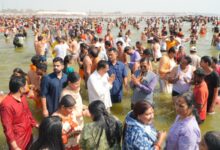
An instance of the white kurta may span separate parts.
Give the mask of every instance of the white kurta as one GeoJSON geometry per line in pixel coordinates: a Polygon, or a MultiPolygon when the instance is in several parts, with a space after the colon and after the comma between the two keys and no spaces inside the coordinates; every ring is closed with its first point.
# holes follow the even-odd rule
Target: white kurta
{"type": "Polygon", "coordinates": [[[96,71],[94,71],[90,76],[87,82],[88,90],[89,101],[90,103],[96,100],[102,100],[105,105],[107,109],[111,107],[112,105],[110,94],[110,90],[112,87],[112,86],[108,81],[109,76],[108,75],[107,73],[102,76],[96,71]]]}

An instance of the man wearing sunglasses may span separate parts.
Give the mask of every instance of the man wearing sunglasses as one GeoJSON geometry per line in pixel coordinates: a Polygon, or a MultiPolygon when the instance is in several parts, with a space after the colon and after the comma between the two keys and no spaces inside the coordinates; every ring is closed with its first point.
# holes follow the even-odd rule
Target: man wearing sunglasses
{"type": "Polygon", "coordinates": [[[153,92],[156,85],[158,81],[158,76],[153,72],[149,70],[150,66],[150,64],[149,59],[146,58],[142,58],[140,61],[140,69],[137,70],[131,77],[131,84],[130,84],[132,89],[134,90],[131,102],[131,107],[137,102],[141,100],[145,100],[153,104],[153,92]]]}

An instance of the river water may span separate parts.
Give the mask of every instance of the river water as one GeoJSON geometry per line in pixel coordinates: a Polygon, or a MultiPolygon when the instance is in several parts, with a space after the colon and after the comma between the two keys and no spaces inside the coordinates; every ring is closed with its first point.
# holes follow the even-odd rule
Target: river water
{"type": "MultiPolygon", "coordinates": [[[[12,39],[5,40],[5,39],[2,33],[0,35],[0,56],[1,60],[0,67],[0,91],[8,92],[8,86],[9,78],[12,72],[15,67],[21,67],[26,73],[29,69],[29,65],[31,64],[31,57],[35,54],[33,42],[34,42],[34,38],[33,33],[29,30],[28,35],[23,48],[14,48],[12,43],[12,39]]],[[[155,107],[155,119],[154,124],[158,130],[164,130],[168,131],[176,116],[174,108],[171,100],[171,96],[168,94],[163,94],[159,93],[159,85],[157,85],[154,95],[155,107]]],[[[206,36],[202,38],[200,37],[197,43],[197,48],[199,56],[207,55],[214,56],[218,56],[219,51],[212,47],[210,45],[213,34],[211,30],[213,25],[208,24],[208,31],[206,36]]],[[[125,91],[124,94],[123,102],[119,104],[115,104],[111,110],[113,114],[117,116],[123,122],[127,113],[130,109],[130,100],[132,92],[130,91],[125,91]]],[[[205,123],[200,126],[203,135],[206,131],[213,130],[219,130],[220,118],[220,113],[219,106],[216,106],[216,115],[208,115],[205,123]]],[[[144,27],[142,22],[141,29],[138,31],[129,25],[132,33],[132,45],[140,38],[140,34],[144,27]]],[[[35,109],[33,101],[29,100],[31,110],[35,118],[39,121],[41,120],[41,115],[40,111],[35,109]]],[[[0,149],[6,149],[7,146],[4,134],[0,124],[0,149]]],[[[81,93],[83,98],[83,102],[88,105],[87,91],[83,88],[84,86],[82,84],[81,93]]],[[[187,31],[191,25],[189,23],[185,23],[184,26],[183,31],[186,37],[189,36],[189,32],[187,31]]],[[[115,38],[120,30],[117,28],[113,28],[112,31],[115,38]]],[[[51,59],[49,57],[49,69],[48,73],[52,72],[51,59]]],[[[189,43],[182,44],[186,47],[186,53],[189,53],[189,43]]],[[[36,129],[34,132],[37,133],[36,129]]],[[[74,65],[75,67],[78,65],[74,65]]],[[[86,119],[87,121],[90,119],[86,119]]]]}

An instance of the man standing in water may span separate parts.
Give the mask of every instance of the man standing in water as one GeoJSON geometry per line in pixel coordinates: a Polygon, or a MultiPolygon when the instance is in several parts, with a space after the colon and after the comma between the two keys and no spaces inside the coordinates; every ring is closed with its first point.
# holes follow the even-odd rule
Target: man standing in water
{"type": "Polygon", "coordinates": [[[207,112],[209,114],[214,114],[214,110],[215,104],[218,94],[219,81],[219,77],[218,75],[211,67],[212,62],[211,57],[207,56],[203,56],[201,59],[200,66],[204,69],[205,73],[205,80],[208,87],[208,91],[209,95],[208,95],[207,112]]]}
{"type": "Polygon", "coordinates": [[[108,60],[109,69],[108,73],[110,77],[113,74],[115,74],[115,80],[114,80],[112,89],[110,90],[111,98],[112,103],[120,103],[122,99],[123,93],[123,82],[125,86],[128,90],[127,77],[127,72],[125,64],[124,64],[120,61],[117,60],[118,53],[116,49],[117,48],[110,48],[107,53],[108,54],[109,62],[108,60]]]}
{"type": "Polygon", "coordinates": [[[88,89],[88,93],[89,101],[90,103],[97,100],[101,100],[105,105],[106,109],[108,109],[108,111],[110,111],[110,107],[112,107],[112,104],[110,94],[110,90],[112,87],[112,83],[113,83],[115,79],[115,75],[113,74],[109,77],[108,73],[106,72],[109,70],[109,66],[107,62],[103,60],[100,60],[98,63],[96,71],[93,72],[90,76],[87,82],[88,89]]]}
{"type": "Polygon", "coordinates": [[[153,92],[158,81],[158,76],[153,72],[149,70],[150,66],[149,61],[150,63],[150,60],[146,58],[142,58],[140,61],[140,69],[139,69],[132,75],[131,76],[131,85],[130,83],[132,90],[133,88],[133,94],[131,102],[131,108],[133,108],[133,107],[137,102],[141,100],[145,100],[153,104],[153,92]]]}
{"type": "Polygon", "coordinates": [[[59,57],[57,57],[53,59],[53,64],[54,72],[48,75],[43,77],[41,83],[41,95],[43,116],[46,117],[56,111],[58,108],[59,101],[62,89],[66,86],[67,79],[67,75],[62,72],[63,68],[64,68],[63,59],[59,57]]]}
{"type": "Polygon", "coordinates": [[[24,150],[28,149],[28,146],[30,146],[32,139],[32,128],[34,127],[38,127],[38,125],[34,119],[28,105],[25,94],[27,91],[27,87],[26,80],[24,76],[12,76],[9,83],[9,87],[10,93],[5,97],[0,106],[0,113],[1,119],[8,145],[10,150],[24,150]]]}
{"type": "Polygon", "coordinates": [[[130,56],[130,63],[129,61],[128,65],[130,69],[132,74],[137,70],[140,64],[139,62],[141,58],[140,54],[136,51],[130,47],[128,46],[127,45],[124,49],[124,53],[125,53],[130,56]]]}
{"type": "MultiPolygon", "coordinates": [[[[37,56],[40,56],[42,62],[46,61],[45,51],[47,39],[43,39],[45,38],[37,32],[35,36],[35,43],[34,41],[35,51],[37,56]]],[[[48,32],[48,39],[50,35],[49,33],[51,32],[48,32]]]]}

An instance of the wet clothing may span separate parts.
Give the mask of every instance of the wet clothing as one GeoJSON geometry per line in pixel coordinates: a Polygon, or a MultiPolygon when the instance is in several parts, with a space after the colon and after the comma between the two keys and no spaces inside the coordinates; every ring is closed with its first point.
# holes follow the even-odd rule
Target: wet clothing
{"type": "Polygon", "coordinates": [[[190,81],[191,81],[193,74],[194,68],[190,65],[189,64],[186,72],[184,72],[181,68],[179,64],[175,69],[174,67],[176,75],[174,76],[179,77],[179,80],[175,83],[173,85],[173,91],[174,91],[180,95],[188,91],[189,91],[191,84],[185,81],[185,80],[190,81]]]}
{"type": "Polygon", "coordinates": [[[128,72],[127,74],[126,66],[121,62],[119,61],[118,60],[114,66],[109,60],[108,65],[109,63],[109,69],[108,73],[110,77],[113,74],[115,74],[115,80],[114,80],[112,89],[110,91],[111,99],[112,103],[114,103],[121,102],[123,94],[123,80],[126,76],[127,78],[128,72]]]}
{"type": "Polygon", "coordinates": [[[214,91],[214,89],[219,87],[219,78],[218,74],[214,71],[209,74],[210,75],[205,76],[205,80],[208,87],[208,93],[209,91],[208,100],[207,106],[207,110],[208,112],[210,108],[213,101],[214,91]]]}
{"type": "Polygon", "coordinates": [[[19,33],[17,34],[16,34],[13,40],[13,43],[15,47],[23,47],[24,39],[24,35],[20,33],[19,33]]]}
{"type": "Polygon", "coordinates": [[[207,107],[208,93],[208,89],[207,85],[205,81],[204,81],[198,85],[195,85],[193,92],[195,101],[195,106],[197,109],[199,114],[200,120],[205,120],[206,118],[207,107]]]}

